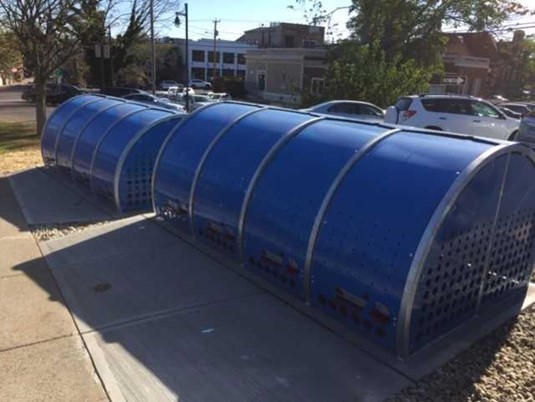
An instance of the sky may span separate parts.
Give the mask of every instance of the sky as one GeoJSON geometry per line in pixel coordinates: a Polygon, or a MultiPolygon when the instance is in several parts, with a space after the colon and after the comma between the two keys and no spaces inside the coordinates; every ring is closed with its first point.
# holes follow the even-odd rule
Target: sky
{"type": "MultiPolygon", "coordinates": [[[[262,25],[268,26],[272,22],[306,23],[302,10],[294,10],[288,9],[289,5],[297,5],[294,0],[189,0],[188,4],[189,18],[189,35],[190,39],[213,38],[214,19],[222,20],[218,23],[219,39],[235,40],[247,30],[256,28],[262,25]]],[[[348,9],[341,9],[333,12],[331,19],[333,24],[339,24],[333,27],[336,35],[340,34],[347,37],[347,30],[344,25],[348,18],[348,9]]],[[[325,11],[330,12],[339,7],[346,7],[351,4],[351,0],[323,0],[325,11]]],[[[171,27],[169,30],[161,29],[161,36],[179,37],[183,38],[185,34],[185,28],[183,23],[180,28],[171,27]]]]}
{"type": "MultiPolygon", "coordinates": [[[[218,24],[219,39],[236,40],[244,31],[258,27],[262,25],[269,26],[270,22],[285,22],[306,24],[303,11],[299,9],[295,0],[188,0],[189,14],[189,39],[213,38],[214,19],[221,20],[218,24]],[[294,10],[288,8],[289,5],[294,5],[296,9],[294,10]]],[[[351,0],[323,0],[324,10],[331,14],[332,33],[326,36],[326,41],[330,42],[338,38],[344,38],[348,36],[346,25],[348,18],[348,11],[347,7],[351,4],[351,0]]],[[[527,34],[535,35],[535,16],[528,16],[516,17],[504,25],[508,27],[520,27],[526,23],[534,27],[526,30],[527,34]]],[[[159,36],[185,37],[185,24],[178,28],[169,23],[169,28],[163,27],[158,30],[159,36]]],[[[535,0],[521,0],[520,2],[529,7],[535,8],[535,0]]],[[[505,39],[513,34],[508,31],[502,31],[499,35],[505,39]]],[[[459,32],[466,31],[460,28],[459,32]]]]}

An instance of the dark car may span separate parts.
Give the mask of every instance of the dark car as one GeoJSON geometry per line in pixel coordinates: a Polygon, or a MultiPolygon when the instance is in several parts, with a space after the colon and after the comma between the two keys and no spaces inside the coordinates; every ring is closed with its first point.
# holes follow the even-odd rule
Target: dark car
{"type": "Polygon", "coordinates": [[[145,94],[148,92],[138,89],[134,88],[122,87],[109,87],[102,89],[100,92],[101,94],[121,98],[131,94],[145,94]]]}
{"type": "MultiPolygon", "coordinates": [[[[46,86],[46,104],[56,105],[60,104],[71,98],[85,92],[75,86],[67,84],[55,85],[57,84],[48,83],[46,86]]],[[[21,98],[29,102],[35,102],[35,98],[36,88],[34,84],[25,88],[22,93],[21,98]]]]}
{"type": "Polygon", "coordinates": [[[85,93],[81,89],[73,85],[63,84],[53,88],[51,92],[47,93],[46,101],[47,99],[47,104],[58,105],[73,97],[85,93]]]}

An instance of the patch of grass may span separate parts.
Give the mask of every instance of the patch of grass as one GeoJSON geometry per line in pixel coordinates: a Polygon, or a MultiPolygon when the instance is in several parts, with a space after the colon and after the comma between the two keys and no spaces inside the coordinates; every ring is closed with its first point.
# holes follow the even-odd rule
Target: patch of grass
{"type": "Polygon", "coordinates": [[[0,122],[0,154],[32,148],[39,147],[40,137],[37,133],[35,122],[0,122]]]}

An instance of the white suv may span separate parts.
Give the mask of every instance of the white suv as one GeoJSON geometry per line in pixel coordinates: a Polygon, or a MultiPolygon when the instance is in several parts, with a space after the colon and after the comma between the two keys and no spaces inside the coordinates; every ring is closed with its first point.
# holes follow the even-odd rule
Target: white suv
{"type": "Polygon", "coordinates": [[[513,140],[518,132],[519,120],[507,117],[504,113],[491,104],[478,98],[458,96],[436,95],[405,96],[399,98],[395,105],[387,108],[384,121],[387,123],[404,125],[444,131],[455,132],[472,135],[507,140],[513,140]]]}

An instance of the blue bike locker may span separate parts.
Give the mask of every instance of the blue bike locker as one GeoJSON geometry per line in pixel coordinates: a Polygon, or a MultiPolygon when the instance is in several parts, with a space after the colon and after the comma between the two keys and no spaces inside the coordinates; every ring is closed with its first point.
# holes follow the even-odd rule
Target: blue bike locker
{"type": "Polygon", "coordinates": [[[325,195],[336,176],[350,157],[373,138],[384,132],[383,128],[375,125],[359,124],[347,121],[322,118],[314,121],[293,136],[286,145],[279,150],[267,164],[254,187],[249,200],[244,207],[244,261],[247,267],[254,270],[300,297],[304,297],[304,273],[309,237],[318,211],[325,195]]]}
{"type": "Polygon", "coordinates": [[[89,123],[103,111],[118,104],[125,103],[116,99],[103,98],[96,101],[87,103],[82,107],[74,112],[65,124],[62,131],[58,133],[56,142],[55,157],[54,157],[56,166],[67,169],[71,172],[72,166],[72,160],[74,148],[79,135],[89,123]]]}
{"type": "Polygon", "coordinates": [[[59,136],[70,117],[80,108],[86,104],[96,102],[101,99],[101,97],[80,95],[75,97],[60,105],[50,116],[44,126],[41,135],[41,149],[43,160],[45,165],[55,165],[55,158],[57,142],[59,136]]]}
{"type": "Polygon", "coordinates": [[[260,109],[260,106],[225,102],[204,107],[195,112],[173,131],[162,148],[156,162],[155,173],[153,180],[153,194],[154,210],[164,218],[173,222],[177,228],[191,235],[190,200],[194,179],[204,155],[218,134],[242,115],[260,109]]]}
{"type": "Polygon", "coordinates": [[[192,114],[174,129],[162,146],[154,168],[153,183],[154,210],[162,217],[195,239],[213,247],[219,254],[232,256],[246,269],[253,270],[308,303],[341,321],[362,335],[403,357],[409,356],[488,309],[500,310],[509,308],[524,296],[535,259],[535,158],[533,152],[523,145],[461,135],[349,120],[254,105],[231,102],[212,105],[192,114]]]}
{"type": "Polygon", "coordinates": [[[65,102],[50,118],[44,130],[48,139],[43,138],[43,154],[48,165],[61,168],[61,171],[67,172],[77,181],[87,185],[93,193],[103,197],[120,212],[133,211],[148,211],[152,206],[151,181],[154,162],[163,142],[176,125],[181,122],[184,116],[173,112],[115,98],[91,95],[83,95],[65,102]],[[51,146],[53,138],[56,145],[51,146]]]}

